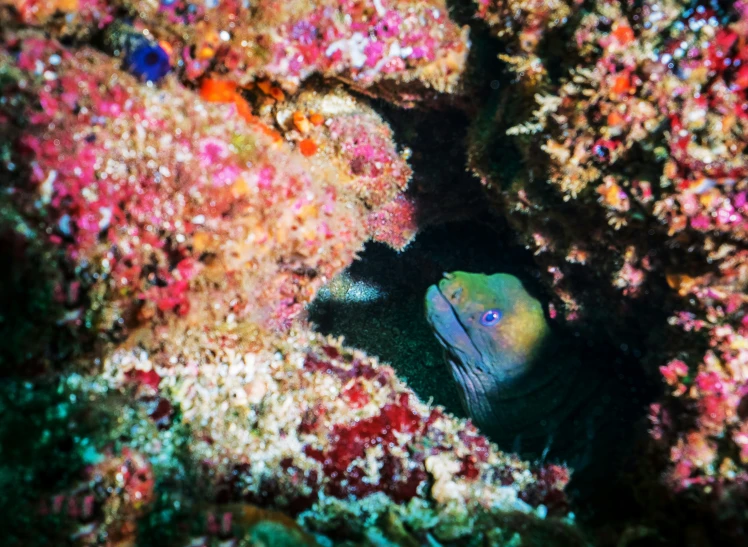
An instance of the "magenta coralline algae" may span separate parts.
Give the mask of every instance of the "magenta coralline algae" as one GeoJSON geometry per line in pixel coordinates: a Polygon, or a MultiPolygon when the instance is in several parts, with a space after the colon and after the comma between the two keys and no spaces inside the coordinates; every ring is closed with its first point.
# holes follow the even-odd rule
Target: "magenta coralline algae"
{"type": "Polygon", "coordinates": [[[660,372],[670,391],[670,400],[652,406],[652,433],[655,439],[669,448],[673,465],[667,477],[678,490],[697,487],[708,492],[735,484],[745,484],[748,479],[748,441],[746,424],[748,395],[748,352],[748,323],[744,308],[746,304],[746,254],[743,249],[718,259],[716,253],[727,250],[721,247],[711,257],[719,266],[719,271],[696,278],[678,278],[680,292],[694,299],[699,304],[691,311],[681,311],[671,318],[671,324],[695,336],[702,335],[708,339],[709,348],[703,355],[693,352],[682,354],[683,359],[677,358],[660,367],[660,372]],[[677,426],[684,417],[674,415],[674,407],[685,404],[693,421],[681,431],[677,426]]]}
{"type": "MultiPolygon", "coordinates": [[[[97,296],[98,320],[105,331],[151,319],[156,314],[186,315],[191,309],[190,287],[222,271],[235,289],[225,287],[219,300],[239,318],[250,314],[257,320],[271,320],[282,326],[298,313],[325,276],[329,277],[350,262],[366,236],[366,220],[372,204],[360,203],[336,171],[318,165],[312,178],[306,159],[265,135],[270,132],[258,118],[247,124],[234,105],[207,103],[171,80],[159,91],[140,85],[134,78],[117,70],[116,62],[90,49],[70,50],[36,34],[6,35],[5,55],[14,57],[13,80],[5,83],[2,91],[9,100],[1,111],[4,132],[12,141],[10,199],[50,246],[63,252],[68,262],[89,272],[56,289],[69,309],[65,320],[79,324],[89,320],[84,304],[86,294],[97,296]]],[[[375,135],[377,119],[370,113],[367,124],[375,144],[360,144],[376,155],[382,170],[401,173],[396,186],[367,189],[368,202],[384,203],[406,185],[410,171],[402,158],[387,151],[389,131],[375,135]]]]}
{"type": "Polygon", "coordinates": [[[338,88],[327,91],[303,91],[292,99],[273,106],[273,118],[281,123],[286,139],[297,143],[301,150],[304,142],[314,144],[307,155],[313,163],[335,165],[340,176],[340,187],[354,195],[367,207],[376,210],[400,195],[406,188],[411,176],[411,170],[405,160],[408,156],[408,149],[399,153],[393,145],[393,135],[391,130],[375,112],[338,88]]]}
{"type": "Polygon", "coordinates": [[[370,214],[366,221],[373,240],[385,243],[397,250],[403,250],[416,234],[418,228],[417,219],[417,211],[415,201],[404,195],[398,195],[395,199],[386,204],[378,210],[370,214]]]}
{"type": "Polygon", "coordinates": [[[347,0],[343,2],[261,2],[250,5],[231,1],[201,2],[173,1],[169,2],[111,1],[87,12],[77,1],[55,2],[51,1],[40,6],[34,2],[11,2],[17,18],[27,24],[46,24],[56,12],[70,13],[71,19],[61,30],[65,33],[79,33],[94,26],[102,28],[112,21],[111,13],[122,10],[134,16],[134,27],[144,27],[168,45],[173,64],[185,79],[194,81],[211,73],[220,73],[242,85],[264,78],[273,80],[291,92],[314,73],[339,78],[360,89],[405,103],[413,103],[434,92],[448,92],[454,90],[464,65],[468,49],[467,29],[461,28],[449,19],[446,5],[439,0],[377,1],[347,0]]]}
{"type": "Polygon", "coordinates": [[[747,166],[745,153],[748,115],[747,43],[748,7],[744,1],[717,6],[706,2],[593,3],[592,9],[582,12],[574,2],[500,2],[480,2],[480,12],[510,46],[504,57],[518,78],[510,100],[522,106],[523,117],[505,108],[503,132],[513,138],[529,164],[529,172],[507,181],[489,168],[485,126],[476,125],[473,164],[486,182],[496,182],[489,191],[537,255],[557,296],[550,313],[560,321],[596,322],[602,306],[609,330],[646,300],[668,303],[670,328],[683,331],[660,350],[673,358],[652,355],[647,364],[661,374],[669,395],[652,407],[652,436],[668,460],[665,476],[669,487],[728,499],[739,500],[746,481],[746,408],[747,382],[745,266],[747,166]],[[564,58],[548,59],[538,40],[558,41],[565,31],[563,18],[547,19],[552,10],[574,17],[573,38],[567,41],[567,58],[574,60],[559,84],[552,84],[545,67],[564,58]],[[535,42],[517,43],[517,36],[535,35],[535,42]],[[603,301],[616,307],[612,314],[603,301]]]}
{"type": "MultiPolygon", "coordinates": [[[[29,519],[49,517],[61,526],[59,536],[78,544],[136,544],[156,518],[182,511],[195,523],[156,527],[190,543],[251,538],[256,524],[270,522],[313,543],[290,518],[257,507],[279,507],[309,530],[344,537],[390,537],[395,544],[430,537],[448,540],[529,533],[509,523],[498,530],[496,520],[516,511],[540,527],[546,514],[566,519],[568,470],[558,465],[532,465],[497,450],[468,423],[426,404],[375,359],[311,332],[302,311],[318,289],[352,262],[365,241],[373,237],[401,250],[416,233],[415,202],[404,195],[411,174],[406,152],[396,149],[390,127],[364,102],[330,83],[301,87],[312,73],[334,78],[366,92],[407,104],[455,89],[467,52],[467,33],[448,19],[443,4],[420,2],[257,5],[221,3],[103,3],[87,5],[75,2],[4,3],[0,9],[0,157],[4,190],[0,204],[0,235],[14,254],[13,272],[31,275],[51,302],[38,313],[49,337],[40,338],[35,351],[23,352],[7,373],[27,378],[24,389],[60,382],[54,392],[65,399],[44,417],[66,423],[59,435],[75,430],[64,479],[40,486],[29,519]],[[160,488],[176,484],[167,513],[156,513],[166,497],[160,488]],[[62,347],[56,331],[70,333],[76,344],[62,347]],[[110,17],[130,10],[132,25],[110,17]],[[85,41],[96,31],[96,49],[85,41]]],[[[576,537],[566,520],[549,520],[576,537]]]]}

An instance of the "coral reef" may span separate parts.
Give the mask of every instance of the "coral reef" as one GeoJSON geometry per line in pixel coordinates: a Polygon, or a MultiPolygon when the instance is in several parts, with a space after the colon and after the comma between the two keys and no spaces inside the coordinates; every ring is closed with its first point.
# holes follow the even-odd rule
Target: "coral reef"
{"type": "MultiPolygon", "coordinates": [[[[348,94],[338,83],[404,104],[454,90],[467,52],[467,33],[448,20],[444,6],[425,2],[314,4],[292,2],[249,7],[236,4],[11,2],[0,5],[0,165],[3,189],[0,212],[3,253],[13,257],[3,289],[2,329],[12,342],[2,356],[3,444],[11,444],[24,419],[30,424],[23,444],[0,462],[0,480],[19,495],[14,513],[22,515],[5,537],[11,545],[67,541],[82,545],[181,544],[256,544],[275,537],[296,545],[348,540],[360,544],[476,541],[512,543],[559,534],[558,545],[581,545],[564,492],[570,473],[564,466],[530,464],[496,449],[468,423],[422,402],[378,360],[311,331],[301,312],[321,286],[349,265],[367,239],[374,238],[402,250],[416,233],[415,203],[403,193],[411,176],[407,150],[398,153],[388,124],[360,98],[348,94]],[[314,73],[329,80],[312,86],[307,80],[314,73]]],[[[2,496],[4,515],[15,501],[2,496]]]]}
{"type": "Polygon", "coordinates": [[[237,2],[143,1],[59,2],[52,0],[43,2],[3,1],[13,10],[5,16],[5,21],[52,28],[63,35],[89,35],[126,15],[132,18],[135,28],[144,28],[183,78],[191,82],[215,73],[242,86],[272,80],[291,93],[304,81],[315,74],[345,81],[359,89],[407,104],[419,101],[435,93],[455,90],[468,50],[467,28],[461,28],[450,20],[444,2],[435,0],[385,2],[353,0],[342,2],[262,2],[250,5],[237,2]],[[60,22],[58,14],[66,16],[60,22]]]}
{"type": "MultiPolygon", "coordinates": [[[[406,259],[373,284],[350,267],[367,241],[382,242],[400,254],[426,226],[467,218],[505,237],[504,221],[541,268],[537,280],[553,327],[578,337],[591,366],[640,367],[661,392],[649,411],[646,480],[660,490],[649,518],[609,524],[603,544],[627,545],[642,537],[689,534],[727,543],[747,534],[745,497],[748,481],[748,353],[747,260],[748,2],[475,0],[473,22],[480,45],[470,58],[469,30],[453,21],[443,0],[357,0],[309,2],[0,0],[0,255],[8,265],[0,269],[0,412],[0,490],[0,514],[9,544],[157,545],[354,544],[583,545],[565,494],[571,471],[562,465],[524,462],[489,443],[470,423],[422,401],[387,365],[334,337],[313,333],[304,306],[356,301],[362,313],[382,295],[412,311],[408,287],[426,287],[450,260],[432,249],[429,260],[406,259]],[[655,516],[669,502],[710,518],[682,529],[655,516]],[[485,202],[463,173],[463,154],[501,220],[483,216],[485,202]],[[443,109],[435,114],[392,114],[401,106],[443,109]],[[480,57],[490,50],[504,64],[500,75],[480,57]],[[614,359],[596,345],[616,347],[614,359]],[[414,146],[397,147],[395,136],[414,146]]],[[[403,355],[426,347],[415,337],[390,355],[403,355]]],[[[436,355],[428,349],[414,359],[427,371],[436,355]]],[[[507,271],[528,269],[520,258],[507,271]]],[[[494,269],[493,257],[475,266],[494,269]]]]}
{"type": "MultiPolygon", "coordinates": [[[[569,478],[567,469],[553,465],[537,467],[497,451],[471,425],[420,402],[389,368],[333,339],[295,329],[283,338],[224,324],[219,330],[176,322],[172,328],[144,329],[105,359],[98,375],[69,374],[46,389],[52,400],[43,399],[44,385],[14,383],[2,390],[1,407],[10,419],[0,430],[0,437],[9,441],[16,432],[14,421],[35,424],[24,436],[47,458],[60,451],[68,457],[46,471],[54,480],[46,484],[38,469],[33,476],[42,483],[25,495],[26,542],[35,540],[34,521],[50,519],[77,544],[131,544],[207,544],[210,538],[237,539],[259,533],[258,522],[268,521],[300,535],[314,533],[321,542],[325,537],[348,538],[367,545],[366,538],[383,536],[396,543],[424,541],[427,536],[447,544],[473,538],[478,541],[496,534],[530,538],[549,529],[562,534],[558,544],[582,545],[574,529],[555,518],[542,522],[546,515],[564,516],[568,510],[563,489],[569,478]],[[498,524],[515,512],[527,515],[516,523],[498,524]],[[282,514],[297,516],[306,533],[282,514]],[[31,403],[47,403],[35,412],[31,403]]],[[[0,473],[22,481],[23,474],[7,459],[0,473]]],[[[24,458],[22,465],[33,468],[40,462],[24,458]]],[[[20,457],[29,453],[18,447],[20,457]]]]}
{"type": "Polygon", "coordinates": [[[168,314],[189,315],[192,290],[214,294],[205,304],[231,313],[236,318],[283,325],[296,316],[318,287],[349,263],[367,236],[368,217],[405,187],[411,174],[406,163],[394,150],[386,124],[340,92],[326,97],[318,115],[330,125],[318,156],[336,153],[346,165],[331,170],[330,163],[294,153],[259,117],[242,114],[243,97],[229,103],[204,100],[170,79],[157,90],[137,84],[136,79],[119,71],[114,61],[88,48],[72,51],[34,33],[6,35],[6,69],[3,88],[7,101],[3,107],[8,200],[16,215],[8,224],[22,222],[25,231],[15,228],[15,238],[47,242],[48,260],[57,261],[67,276],[54,286],[54,300],[62,306],[59,322],[122,338],[132,327],[168,314]],[[377,172],[351,173],[362,157],[380,167],[377,172]],[[365,122],[364,129],[354,136],[344,130],[346,123],[365,122]],[[329,118],[323,105],[347,105],[348,115],[339,107],[329,118]]]}
{"type": "Polygon", "coordinates": [[[153,408],[150,420],[161,421],[163,412],[153,398],[162,398],[179,410],[182,424],[191,428],[191,455],[212,473],[218,501],[235,503],[240,501],[278,507],[299,515],[306,528],[324,533],[360,535],[396,508],[411,506],[409,518],[401,515],[412,534],[453,540],[478,533],[473,514],[482,509],[532,511],[535,506],[559,515],[567,510],[562,489],[569,477],[561,467],[532,468],[517,458],[496,453],[474,428],[418,401],[390,370],[358,351],[349,350],[336,341],[298,330],[279,340],[262,333],[241,331],[209,332],[197,326],[187,330],[143,334],[136,347],[118,349],[105,361],[100,378],[115,392],[136,384],[136,399],[153,408]],[[146,347],[158,347],[158,351],[147,352],[146,347]],[[351,507],[348,500],[361,500],[351,507]]]}
{"type": "MultiPolygon", "coordinates": [[[[651,409],[654,444],[667,454],[666,480],[674,491],[687,490],[717,508],[718,519],[733,519],[740,507],[745,481],[745,401],[746,392],[745,219],[746,71],[748,8],[745,3],[667,2],[616,3],[599,1],[582,12],[575,3],[479,2],[479,13],[507,43],[509,73],[514,82],[487,106],[486,116],[473,125],[471,164],[483,178],[497,207],[508,213],[523,242],[534,251],[557,297],[549,312],[559,321],[608,329],[619,343],[647,353],[645,364],[654,376],[659,369],[667,395],[651,409]],[[523,166],[497,170],[497,159],[509,157],[513,149],[523,156],[523,166]],[[671,334],[654,341],[648,334],[668,331],[664,318],[650,311],[656,307],[666,311],[671,334]]],[[[744,533],[745,520],[736,517],[739,523],[728,532],[733,540],[744,533]]]]}
{"type": "Polygon", "coordinates": [[[370,209],[378,208],[391,201],[404,190],[411,176],[411,170],[405,162],[410,152],[406,149],[401,155],[397,155],[392,145],[392,133],[383,123],[380,116],[340,89],[327,92],[305,91],[295,96],[292,100],[274,106],[271,115],[284,130],[286,140],[297,142],[302,154],[313,159],[320,167],[332,164],[340,174],[340,186],[347,187],[370,209]]]}

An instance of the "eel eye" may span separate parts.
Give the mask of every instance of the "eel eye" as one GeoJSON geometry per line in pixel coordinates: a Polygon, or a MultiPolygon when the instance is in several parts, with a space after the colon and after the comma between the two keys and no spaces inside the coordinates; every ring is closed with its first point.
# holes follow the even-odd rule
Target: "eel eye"
{"type": "Polygon", "coordinates": [[[480,323],[484,326],[492,326],[499,322],[502,316],[501,310],[496,309],[492,309],[483,313],[480,319],[480,323]]]}

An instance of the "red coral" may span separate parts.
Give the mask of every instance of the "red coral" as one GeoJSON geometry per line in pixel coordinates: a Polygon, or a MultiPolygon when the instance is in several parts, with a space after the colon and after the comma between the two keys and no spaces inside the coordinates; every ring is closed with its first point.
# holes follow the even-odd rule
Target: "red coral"
{"type": "Polygon", "coordinates": [[[460,470],[458,471],[457,476],[470,480],[474,480],[480,477],[480,471],[477,465],[476,466],[477,459],[474,455],[464,457],[460,460],[461,464],[460,470]]]}
{"type": "Polygon", "coordinates": [[[520,498],[533,506],[542,505],[546,506],[550,514],[565,514],[568,510],[568,501],[564,493],[564,489],[570,480],[569,471],[566,467],[555,465],[548,465],[538,468],[534,473],[536,481],[526,490],[520,494],[520,498]]]}
{"type": "Polygon", "coordinates": [[[325,492],[342,499],[352,495],[359,498],[375,492],[385,492],[397,502],[406,501],[415,496],[419,485],[426,480],[427,475],[423,465],[413,466],[395,453],[408,450],[410,436],[419,434],[424,426],[421,416],[409,407],[407,392],[398,397],[398,402],[385,405],[377,416],[362,420],[353,425],[337,425],[330,434],[331,442],[329,450],[320,451],[307,446],[306,455],[322,463],[326,479],[325,492]],[[382,451],[374,456],[381,467],[373,478],[367,475],[365,459],[367,451],[380,446],[382,451]]]}
{"type": "MultiPolygon", "coordinates": [[[[362,378],[368,380],[374,380],[380,385],[384,385],[387,380],[393,376],[393,372],[391,368],[387,367],[374,367],[370,364],[356,358],[352,359],[348,359],[334,363],[329,360],[320,358],[311,353],[306,356],[304,364],[304,368],[310,371],[317,372],[323,372],[334,375],[339,378],[342,382],[346,383],[354,379],[362,378]]],[[[327,354],[333,353],[330,349],[322,350],[327,354]]]]}

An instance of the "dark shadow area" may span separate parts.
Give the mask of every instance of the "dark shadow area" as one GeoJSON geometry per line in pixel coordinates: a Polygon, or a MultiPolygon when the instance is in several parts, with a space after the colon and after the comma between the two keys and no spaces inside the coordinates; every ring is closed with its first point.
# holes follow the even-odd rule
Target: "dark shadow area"
{"type": "Polygon", "coordinates": [[[502,271],[525,277],[532,264],[528,253],[509,244],[511,237],[499,220],[484,214],[478,221],[450,223],[425,230],[403,253],[398,253],[381,244],[370,243],[357,261],[348,269],[349,281],[332,296],[325,292],[310,305],[310,317],[320,332],[345,336],[346,343],[378,356],[395,368],[400,378],[405,379],[424,401],[433,396],[434,402],[459,415],[463,414],[452,378],[443,359],[442,350],[424,317],[424,297],[427,287],[441,279],[443,272],[462,270],[489,274],[502,271]],[[362,293],[375,293],[362,302],[362,293]]]}
{"type": "Polygon", "coordinates": [[[0,378],[19,377],[30,378],[40,375],[65,361],[80,347],[85,344],[84,334],[76,332],[65,319],[65,314],[69,313],[82,304],[72,297],[62,303],[55,296],[55,288],[64,285],[66,272],[55,253],[46,251],[35,235],[29,236],[16,232],[5,219],[0,219],[0,260],[4,266],[0,272],[0,352],[0,378]]]}
{"type": "MultiPolygon", "coordinates": [[[[549,296],[537,280],[537,270],[528,251],[512,243],[513,235],[500,219],[486,214],[473,221],[452,222],[427,229],[401,254],[383,245],[371,243],[344,275],[345,282],[334,282],[309,307],[310,317],[319,332],[345,337],[346,344],[359,348],[393,366],[399,376],[425,401],[432,400],[458,416],[465,417],[454,379],[444,360],[443,351],[425,317],[424,296],[429,285],[439,282],[445,272],[460,270],[488,274],[503,272],[519,277],[529,292],[546,304],[549,296]]],[[[566,340],[565,350],[580,356],[590,372],[604,375],[602,382],[612,391],[603,395],[618,401],[613,412],[609,411],[598,431],[591,466],[573,480],[568,489],[579,522],[596,529],[618,528],[621,523],[640,517],[641,505],[636,501],[635,481],[646,480],[640,468],[646,447],[647,408],[658,392],[642,372],[640,352],[625,351],[612,345],[602,331],[596,337],[593,330],[579,331],[552,323],[555,334],[566,340]]],[[[531,460],[542,460],[541,454],[521,454],[531,460]]],[[[504,444],[499,447],[509,452],[515,447],[504,444]]],[[[558,461],[550,451],[547,461],[558,461]]],[[[591,406],[582,413],[592,413],[591,406]]]]}

